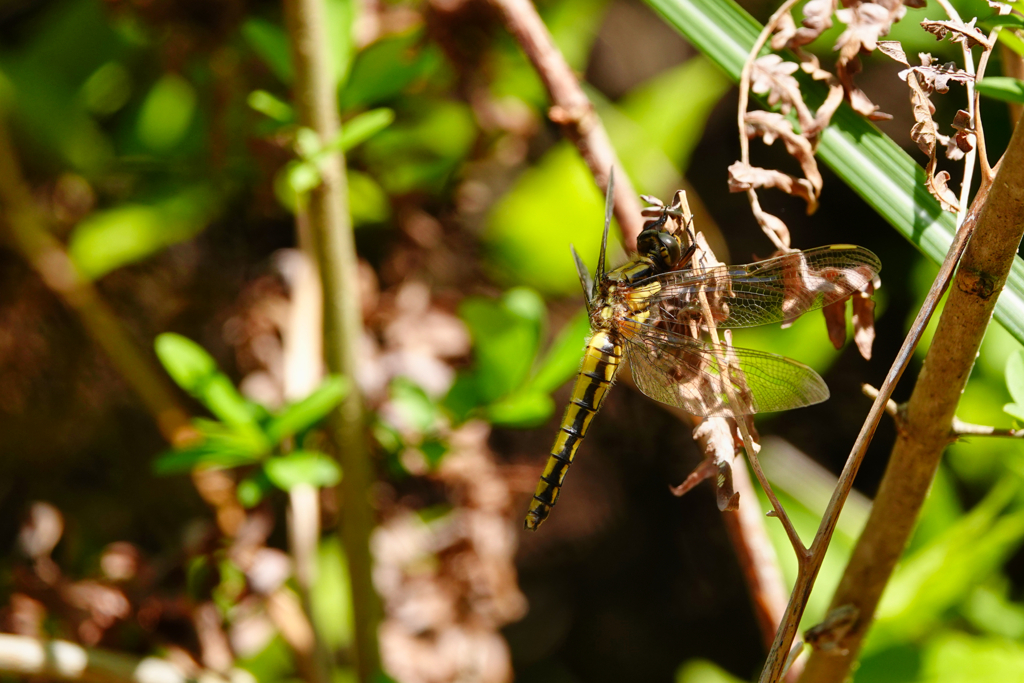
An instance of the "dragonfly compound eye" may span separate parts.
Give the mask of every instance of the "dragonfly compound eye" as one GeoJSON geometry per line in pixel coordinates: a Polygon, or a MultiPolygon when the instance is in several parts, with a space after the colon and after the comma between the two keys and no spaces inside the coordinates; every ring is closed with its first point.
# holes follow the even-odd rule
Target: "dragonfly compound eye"
{"type": "Polygon", "coordinates": [[[637,239],[638,252],[654,261],[662,269],[672,269],[682,256],[682,249],[679,239],[667,231],[655,229],[648,229],[641,232],[637,239]]]}

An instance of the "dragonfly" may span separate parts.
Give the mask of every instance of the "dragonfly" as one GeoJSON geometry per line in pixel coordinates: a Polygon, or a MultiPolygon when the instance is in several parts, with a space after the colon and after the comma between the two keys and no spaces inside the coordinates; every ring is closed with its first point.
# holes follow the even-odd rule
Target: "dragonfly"
{"type": "Polygon", "coordinates": [[[877,256],[865,247],[841,244],[796,251],[748,265],[680,268],[694,253],[695,243],[684,249],[682,237],[668,228],[669,208],[664,207],[658,219],[649,221],[637,239],[637,253],[626,264],[605,272],[605,257],[612,206],[612,186],[609,182],[604,230],[596,274],[592,276],[575,249],[571,249],[585,297],[591,329],[569,403],[525,519],[525,529],[536,530],[550,514],[576,453],[623,363],[628,362],[636,387],[648,397],[698,416],[729,417],[793,409],[820,403],[830,397],[826,383],[811,367],[779,355],[701,340],[708,310],[717,329],[747,328],[780,322],[788,324],[804,313],[839,302],[866,288],[877,276],[882,266],[877,256]]]}

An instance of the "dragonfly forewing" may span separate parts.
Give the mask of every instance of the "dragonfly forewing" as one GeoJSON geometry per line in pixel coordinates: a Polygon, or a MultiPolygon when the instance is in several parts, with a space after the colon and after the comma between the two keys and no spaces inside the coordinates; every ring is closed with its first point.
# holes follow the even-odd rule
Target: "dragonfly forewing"
{"type": "Polygon", "coordinates": [[[700,322],[701,313],[696,296],[702,288],[707,294],[716,325],[723,328],[751,327],[777,322],[789,323],[804,313],[841,301],[868,286],[882,268],[877,256],[865,248],[849,245],[831,245],[792,253],[748,265],[711,267],[701,272],[689,270],[667,272],[636,284],[632,296],[650,311],[649,323],[660,323],[677,332],[693,321],[700,322]]]}

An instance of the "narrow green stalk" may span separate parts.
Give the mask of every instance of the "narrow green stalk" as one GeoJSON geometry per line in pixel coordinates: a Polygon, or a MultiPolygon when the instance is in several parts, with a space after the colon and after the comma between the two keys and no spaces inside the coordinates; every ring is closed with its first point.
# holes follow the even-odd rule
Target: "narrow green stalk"
{"type": "MultiPolygon", "coordinates": [[[[344,159],[340,152],[329,155],[320,162],[321,184],[311,191],[307,199],[307,217],[312,251],[319,269],[323,288],[325,357],[329,372],[355,377],[358,345],[362,335],[362,326],[356,253],[347,202],[347,184],[344,159]]],[[[360,682],[369,683],[380,668],[377,638],[380,606],[372,584],[369,538],[375,519],[369,496],[374,478],[366,435],[362,402],[358,392],[351,392],[332,417],[333,434],[343,474],[339,490],[341,501],[341,539],[347,555],[351,579],[354,626],[353,658],[360,682]]],[[[315,131],[324,145],[335,139],[340,128],[336,94],[328,58],[324,0],[284,0],[284,9],[291,42],[295,77],[294,96],[299,123],[315,131]]]]}

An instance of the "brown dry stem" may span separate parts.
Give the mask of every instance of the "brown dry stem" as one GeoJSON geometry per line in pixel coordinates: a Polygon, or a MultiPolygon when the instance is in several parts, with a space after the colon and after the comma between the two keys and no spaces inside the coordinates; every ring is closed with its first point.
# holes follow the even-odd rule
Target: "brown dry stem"
{"type": "MultiPolygon", "coordinates": [[[[320,163],[321,184],[309,193],[307,217],[311,244],[323,286],[325,358],[328,371],[352,378],[357,373],[358,349],[363,332],[356,253],[347,203],[347,183],[344,160],[340,153],[330,154],[320,163]]],[[[353,390],[332,415],[333,439],[344,476],[339,487],[341,502],[340,536],[349,562],[354,623],[353,657],[359,681],[369,682],[380,668],[377,632],[381,610],[372,582],[369,538],[376,518],[369,496],[375,476],[368,446],[361,395],[353,390]]],[[[324,145],[335,139],[340,129],[335,86],[328,58],[324,0],[285,0],[284,7],[295,72],[294,97],[299,123],[315,131],[324,145]]]]}
{"type": "Polygon", "coordinates": [[[143,353],[91,282],[79,270],[60,242],[53,236],[24,179],[5,121],[0,112],[0,208],[13,246],[36,271],[45,283],[79,318],[88,333],[106,354],[109,360],[136,393],[155,420],[163,436],[172,444],[184,443],[194,437],[187,412],[180,406],[170,383],[154,363],[143,353]]]}
{"type": "Polygon", "coordinates": [[[595,110],[531,2],[527,0],[489,0],[500,13],[506,26],[536,70],[547,90],[552,104],[549,114],[551,120],[559,125],[563,133],[576,147],[590,170],[603,194],[607,189],[610,168],[615,170],[614,213],[622,231],[626,250],[635,251],[635,241],[642,228],[641,209],[635,190],[619,161],[609,138],[595,110]]]}
{"type": "Polygon", "coordinates": [[[970,240],[937,328],[922,371],[906,409],[900,430],[867,524],[857,544],[831,606],[854,605],[860,616],[841,644],[848,654],[828,656],[815,652],[811,657],[803,680],[811,683],[842,682],[856,659],[883,590],[904,549],[953,428],[954,413],[1019,244],[1024,225],[1024,126],[1017,125],[990,190],[984,185],[961,232],[976,224],[975,237],[970,240]]]}

